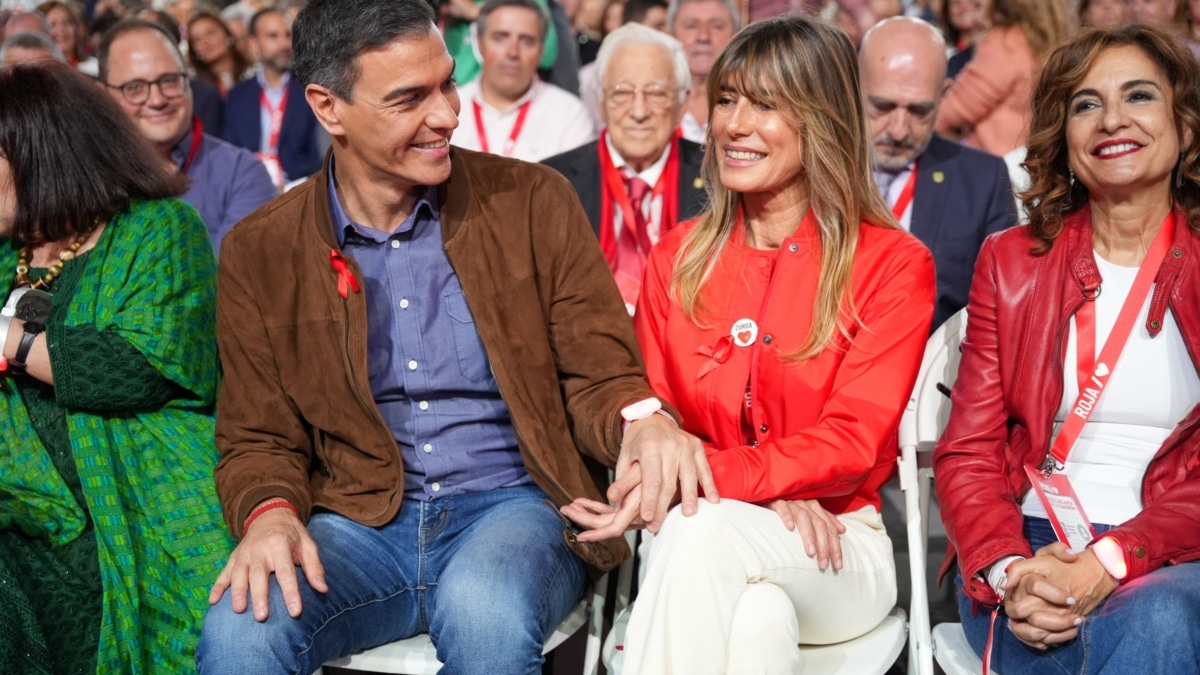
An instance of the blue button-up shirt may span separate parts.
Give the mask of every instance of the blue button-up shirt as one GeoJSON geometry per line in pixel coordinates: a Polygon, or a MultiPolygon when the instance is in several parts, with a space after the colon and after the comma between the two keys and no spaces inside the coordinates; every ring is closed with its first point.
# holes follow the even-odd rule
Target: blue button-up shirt
{"type": "Polygon", "coordinates": [[[369,380],[374,400],[400,447],[405,469],[405,497],[425,500],[532,483],[518,450],[509,411],[501,396],[458,279],[444,251],[435,187],[428,187],[408,217],[392,235],[351,221],[339,201],[331,158],[328,191],[337,239],[345,255],[355,258],[362,273],[367,304],[369,380]]]}
{"type": "Polygon", "coordinates": [[[188,162],[194,132],[189,131],[171,153],[177,166],[186,173],[191,182],[182,199],[193,205],[200,214],[210,234],[214,247],[218,252],[224,235],[241,219],[279,194],[265,167],[251,152],[204,133],[193,157],[188,162]]]}

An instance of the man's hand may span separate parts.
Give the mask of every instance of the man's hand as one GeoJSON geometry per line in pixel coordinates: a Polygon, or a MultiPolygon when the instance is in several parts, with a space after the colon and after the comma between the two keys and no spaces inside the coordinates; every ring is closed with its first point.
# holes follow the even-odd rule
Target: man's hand
{"type": "Polygon", "coordinates": [[[821,506],[817,500],[775,500],[767,506],[779,515],[788,530],[798,531],[805,545],[806,554],[817,559],[820,571],[827,569],[831,561],[835,570],[842,570],[843,562],[840,544],[840,535],[845,533],[846,529],[844,524],[821,506]]]}
{"type": "Polygon", "coordinates": [[[702,489],[707,501],[715,504],[719,499],[703,445],[699,439],[685,432],[672,420],[662,414],[654,414],[630,424],[624,437],[616,469],[616,480],[608,490],[607,496],[611,504],[627,506],[626,497],[635,487],[641,486],[640,515],[650,532],[658,532],[677,494],[681,497],[683,515],[688,516],[695,515],[697,508],[698,491],[702,489]],[[640,467],[640,471],[632,471],[635,465],[640,467]]]}
{"type": "Polygon", "coordinates": [[[1017,560],[1010,565],[1005,585],[1004,607],[1009,620],[1010,629],[1019,640],[1032,647],[1043,650],[1053,645],[1065,643],[1077,637],[1077,627],[1083,620],[1071,611],[1077,601],[1068,592],[1049,580],[1039,572],[1039,566],[1031,560],[1017,560]]]}
{"type": "Polygon", "coordinates": [[[263,513],[254,520],[217,579],[209,595],[210,604],[218,603],[227,588],[232,593],[231,605],[234,612],[241,613],[247,609],[247,589],[252,599],[254,615],[257,621],[265,621],[269,615],[269,579],[273,571],[280,586],[290,616],[296,617],[301,614],[302,608],[295,566],[300,565],[311,588],[323,593],[328,591],[316,544],[303,524],[290,509],[277,508],[263,513]]]}
{"type": "MultiPolygon", "coordinates": [[[[640,519],[641,485],[632,490],[621,504],[611,505],[584,498],[580,498],[560,509],[564,516],[586,529],[575,538],[583,542],[600,541],[620,536],[629,529],[642,529],[646,524],[640,519]]],[[[637,472],[637,464],[633,468],[637,472]]]]}

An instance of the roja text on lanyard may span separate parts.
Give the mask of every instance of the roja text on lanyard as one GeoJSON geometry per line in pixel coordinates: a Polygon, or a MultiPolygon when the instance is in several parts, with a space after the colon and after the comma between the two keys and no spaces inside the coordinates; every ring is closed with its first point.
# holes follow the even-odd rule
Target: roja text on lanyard
{"type": "Polygon", "coordinates": [[[1095,296],[1089,297],[1075,315],[1077,352],[1078,394],[1041,467],[1025,466],[1032,487],[1044,507],[1058,539],[1074,551],[1083,550],[1096,535],[1066,475],[1062,470],[1082,430],[1095,408],[1107,385],[1154,283],[1157,273],[1173,239],[1175,228],[1174,214],[1168,213],[1137,273],[1132,287],[1122,306],[1112,330],[1096,357],[1096,327],[1095,296]]]}

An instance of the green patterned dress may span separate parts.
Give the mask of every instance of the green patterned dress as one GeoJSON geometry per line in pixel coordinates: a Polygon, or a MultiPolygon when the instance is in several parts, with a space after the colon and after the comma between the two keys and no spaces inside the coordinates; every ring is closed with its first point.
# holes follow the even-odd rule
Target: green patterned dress
{"type": "MultiPolygon", "coordinates": [[[[174,199],[157,202],[136,202],[110,224],[92,251],[67,264],[52,286],[53,302],[46,332],[56,387],[22,376],[3,378],[0,390],[0,502],[0,673],[16,675],[62,673],[170,673],[194,671],[194,647],[203,618],[206,592],[230,549],[210,479],[217,455],[213,446],[211,413],[216,381],[213,306],[214,265],[206,231],[192,208],[174,199]]],[[[11,263],[8,247],[4,247],[0,264],[11,263]]]]}

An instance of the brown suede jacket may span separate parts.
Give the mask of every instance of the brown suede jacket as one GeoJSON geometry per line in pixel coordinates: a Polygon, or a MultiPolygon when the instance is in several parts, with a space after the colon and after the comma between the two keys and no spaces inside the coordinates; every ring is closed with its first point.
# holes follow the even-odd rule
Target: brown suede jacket
{"type": "MultiPolygon", "coordinates": [[[[367,366],[367,305],[363,293],[349,288],[343,299],[330,255],[337,247],[327,190],[327,168],[303,185],[257,210],[228,234],[223,243],[218,284],[218,339],[225,375],[218,402],[216,440],[222,457],[216,471],[216,484],[230,530],[239,538],[249,512],[266,498],[283,497],[296,506],[305,521],[315,508],[332,511],[369,526],[381,526],[396,516],[403,496],[404,476],[399,448],[371,397],[367,366]]],[[[647,383],[632,327],[611,274],[571,185],[550,168],[454,148],[450,179],[438,188],[444,248],[462,286],[503,397],[509,408],[524,462],[535,482],[560,506],[582,496],[603,500],[596,478],[615,463],[622,438],[620,407],[654,395],[647,383]]],[[[609,570],[630,555],[623,538],[592,545],[575,542],[564,520],[564,535],[586,564],[609,570]]],[[[361,273],[353,258],[346,259],[361,289],[361,273]]]]}

